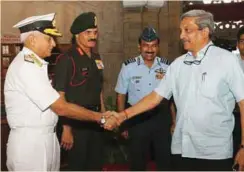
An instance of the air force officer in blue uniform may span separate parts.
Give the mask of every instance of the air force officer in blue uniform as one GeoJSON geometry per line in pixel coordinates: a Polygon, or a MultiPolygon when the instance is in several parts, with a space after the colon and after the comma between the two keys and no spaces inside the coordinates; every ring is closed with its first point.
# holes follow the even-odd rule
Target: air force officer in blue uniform
{"type": "MultiPolygon", "coordinates": [[[[137,57],[126,60],[123,64],[120,72],[115,90],[118,94],[117,101],[118,111],[123,111],[125,107],[126,94],[128,94],[128,99],[127,103],[131,106],[135,104],[145,96],[154,90],[164,76],[169,64],[167,59],[157,56],[159,45],[159,37],[153,28],[147,26],[143,31],[139,38],[139,47],[141,54],[137,57]]],[[[169,166],[170,146],[170,126],[171,124],[169,108],[169,102],[162,102],[162,104],[147,112],[128,121],[129,146],[130,160],[130,170],[146,170],[147,157],[148,157],[151,143],[153,145],[155,158],[157,166],[157,170],[167,170],[169,166]]]]}

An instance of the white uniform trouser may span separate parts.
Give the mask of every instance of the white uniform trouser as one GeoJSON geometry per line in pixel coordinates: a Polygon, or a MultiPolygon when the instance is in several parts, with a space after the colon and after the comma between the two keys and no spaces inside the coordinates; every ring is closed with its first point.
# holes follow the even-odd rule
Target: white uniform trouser
{"type": "Polygon", "coordinates": [[[44,127],[42,128],[25,128],[11,129],[7,145],[7,167],[9,171],[58,171],[60,166],[60,148],[58,140],[55,132],[54,131],[54,127],[44,127]]]}

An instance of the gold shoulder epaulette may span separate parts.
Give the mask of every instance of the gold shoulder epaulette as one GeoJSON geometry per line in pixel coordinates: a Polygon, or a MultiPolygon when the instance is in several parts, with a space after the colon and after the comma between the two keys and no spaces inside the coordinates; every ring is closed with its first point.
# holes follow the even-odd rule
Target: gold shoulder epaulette
{"type": "Polygon", "coordinates": [[[42,67],[43,64],[42,63],[39,59],[38,60],[34,54],[27,54],[24,56],[24,60],[28,62],[36,64],[40,67],[42,67]]]}
{"type": "Polygon", "coordinates": [[[35,63],[36,64],[40,67],[42,67],[43,64],[42,63],[39,59],[38,60],[34,54],[31,54],[31,56],[33,59],[35,63]]]}
{"type": "Polygon", "coordinates": [[[24,55],[24,60],[27,62],[34,63],[34,62],[33,58],[29,55],[24,55]]]}

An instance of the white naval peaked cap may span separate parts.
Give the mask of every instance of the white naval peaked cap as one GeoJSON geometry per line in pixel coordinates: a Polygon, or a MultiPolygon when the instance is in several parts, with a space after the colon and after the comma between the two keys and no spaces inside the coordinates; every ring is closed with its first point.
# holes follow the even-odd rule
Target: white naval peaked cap
{"type": "Polygon", "coordinates": [[[24,33],[31,31],[38,31],[44,34],[46,34],[52,36],[62,36],[62,34],[58,32],[58,31],[55,25],[55,13],[50,13],[50,14],[35,16],[29,17],[19,22],[15,25],[12,27],[20,29],[21,34],[24,33]]]}

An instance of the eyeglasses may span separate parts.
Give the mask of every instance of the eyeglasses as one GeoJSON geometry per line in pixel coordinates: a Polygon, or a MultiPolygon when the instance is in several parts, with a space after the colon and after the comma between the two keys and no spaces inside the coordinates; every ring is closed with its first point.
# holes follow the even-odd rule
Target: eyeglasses
{"type": "MultiPolygon", "coordinates": [[[[215,45],[209,45],[206,50],[202,59],[200,60],[196,60],[190,61],[184,60],[184,64],[189,65],[195,64],[196,65],[200,65],[203,59],[204,59],[207,52],[209,48],[210,47],[215,45]]],[[[188,55],[188,53],[185,58],[186,59],[188,55]]]]}

